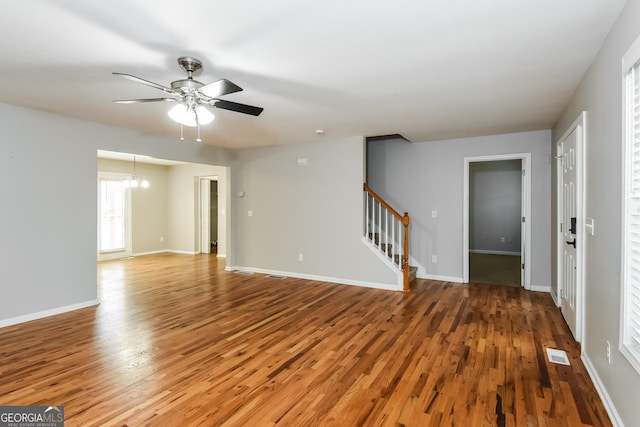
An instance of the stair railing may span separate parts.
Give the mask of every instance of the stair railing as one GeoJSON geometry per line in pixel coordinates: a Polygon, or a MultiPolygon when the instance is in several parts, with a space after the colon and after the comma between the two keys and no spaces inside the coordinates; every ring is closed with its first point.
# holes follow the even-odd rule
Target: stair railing
{"type": "Polygon", "coordinates": [[[380,251],[385,253],[398,268],[402,270],[403,276],[403,291],[409,291],[409,228],[410,218],[406,211],[403,216],[394,209],[378,195],[365,184],[363,186],[365,194],[365,207],[366,223],[365,236],[373,245],[377,246],[380,251]],[[393,247],[400,247],[400,254],[394,254],[393,247]]]}

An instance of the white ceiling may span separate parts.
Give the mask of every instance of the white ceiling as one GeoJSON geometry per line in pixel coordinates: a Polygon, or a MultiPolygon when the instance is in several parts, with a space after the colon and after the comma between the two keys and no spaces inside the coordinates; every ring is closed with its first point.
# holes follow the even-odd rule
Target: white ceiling
{"type": "MultiPolygon", "coordinates": [[[[231,148],[243,148],[316,140],[315,129],[325,129],[325,138],[359,135],[370,136],[400,133],[412,142],[543,129],[549,129],[562,111],[627,0],[269,0],[224,1],[220,0],[122,0],[100,1],[74,0],[21,0],[3,8],[0,19],[0,102],[38,109],[127,128],[151,134],[178,137],[180,128],[166,116],[169,103],[113,104],[112,99],[159,97],[163,92],[110,74],[115,71],[132,74],[164,85],[186,76],[175,61],[180,56],[191,55],[203,61],[205,69],[195,77],[206,84],[224,77],[243,87],[245,91],[228,95],[224,99],[265,107],[259,118],[217,109],[215,121],[202,130],[206,144],[231,148]]],[[[187,139],[195,139],[192,129],[186,127],[187,139]]]]}

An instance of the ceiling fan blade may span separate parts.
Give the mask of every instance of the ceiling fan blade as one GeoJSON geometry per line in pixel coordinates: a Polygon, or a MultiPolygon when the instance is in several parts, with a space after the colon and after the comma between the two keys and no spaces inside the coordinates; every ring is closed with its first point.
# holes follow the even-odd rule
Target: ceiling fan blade
{"type": "Polygon", "coordinates": [[[217,108],[238,112],[255,116],[259,116],[264,109],[260,107],[251,106],[249,105],[232,102],[224,100],[216,100],[212,105],[217,108]]]}
{"type": "Polygon", "coordinates": [[[214,98],[224,95],[240,91],[244,90],[243,89],[230,81],[225,79],[222,79],[215,82],[206,85],[199,88],[199,91],[209,97],[214,98]]]}
{"type": "Polygon", "coordinates": [[[154,88],[159,89],[166,93],[173,94],[177,94],[172,89],[150,81],[143,79],[139,77],[124,73],[113,72],[112,74],[121,76],[135,82],[141,83],[154,88]]]}
{"type": "Polygon", "coordinates": [[[114,100],[113,103],[128,104],[138,103],[157,102],[163,101],[168,102],[175,102],[179,101],[179,99],[173,98],[150,98],[146,99],[138,99],[118,100],[114,100]]]}

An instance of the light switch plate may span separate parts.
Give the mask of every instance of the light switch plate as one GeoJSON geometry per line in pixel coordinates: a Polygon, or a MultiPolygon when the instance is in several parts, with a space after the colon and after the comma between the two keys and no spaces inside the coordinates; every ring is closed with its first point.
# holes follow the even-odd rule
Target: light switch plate
{"type": "Polygon", "coordinates": [[[585,230],[589,235],[594,236],[595,234],[595,230],[594,219],[592,218],[585,218],[585,230]]]}

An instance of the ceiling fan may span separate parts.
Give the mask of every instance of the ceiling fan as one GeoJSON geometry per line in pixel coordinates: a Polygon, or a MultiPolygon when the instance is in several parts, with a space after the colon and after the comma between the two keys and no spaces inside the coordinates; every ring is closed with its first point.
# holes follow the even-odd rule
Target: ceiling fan
{"type": "Polygon", "coordinates": [[[181,140],[185,140],[182,134],[182,126],[197,127],[198,131],[197,141],[200,142],[200,126],[210,123],[215,117],[207,107],[211,107],[223,109],[259,117],[264,108],[219,99],[218,97],[244,90],[225,78],[206,85],[193,79],[193,73],[202,68],[202,61],[192,57],[180,57],[177,61],[179,65],[187,74],[187,78],[171,82],[170,88],[130,74],[114,72],[113,74],[121,76],[128,79],[160,90],[173,97],[118,100],[113,100],[114,103],[128,104],[154,102],[173,102],[178,103],[168,113],[170,118],[181,124],[181,140]]]}

